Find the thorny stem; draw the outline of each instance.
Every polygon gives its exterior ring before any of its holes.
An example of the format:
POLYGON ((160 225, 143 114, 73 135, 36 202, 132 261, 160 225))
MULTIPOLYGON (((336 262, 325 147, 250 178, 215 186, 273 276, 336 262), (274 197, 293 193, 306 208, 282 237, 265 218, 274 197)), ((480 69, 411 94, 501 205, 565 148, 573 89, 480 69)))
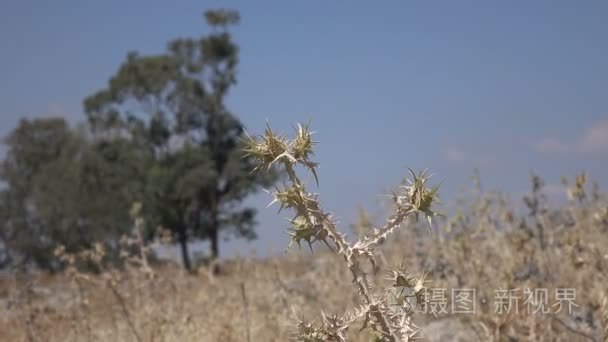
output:
MULTIPOLYGON (((365 316, 364 328, 370 323, 375 330, 382 334, 384 340, 393 342, 407 340, 412 337, 409 320, 404 314, 391 314, 384 297, 374 297, 368 275, 362 268, 358 257, 367 258, 375 267, 374 248, 397 228, 411 214, 423 213, 430 222, 432 217, 438 215, 430 208, 436 198, 437 186, 429 189, 424 186, 428 178, 426 171, 417 175, 410 170, 414 178, 406 188, 406 194, 402 196, 393 195, 397 210, 380 229, 374 229, 374 234, 370 237, 363 237, 353 244, 347 243, 345 235, 336 230, 336 222, 332 216, 321 208, 316 194, 307 192, 303 183, 297 176, 294 168, 296 164, 300 164, 310 170, 318 184, 318 180, 315 168, 318 164, 308 159, 313 153, 312 147, 315 143, 310 137, 312 133, 308 132, 308 126, 297 125, 296 137, 290 141, 272 132, 269 126, 260 141, 250 137, 245 150, 248 156, 252 156, 258 161, 258 165, 254 170, 271 167, 276 161, 282 164, 292 184, 283 190, 277 189, 273 202, 281 202, 281 209, 286 207, 294 209, 296 216, 291 222, 293 226, 292 243, 306 240, 312 251, 312 243, 317 241, 322 242, 333 252, 343 257, 353 277, 353 281, 365 304, 353 314, 346 314, 339 318, 335 316, 329 317, 323 314, 324 324, 329 330, 319 332, 331 334, 331 341, 345 341, 343 333, 354 320, 365 316), (333 240, 335 251, 327 240, 333 240)), ((317 331, 310 325, 304 325, 304 334, 317 331)), ((308 335, 317 341, 318 336, 308 335)), ((395 280, 399 283, 399 275, 395 280)), ((400 284, 391 286, 403 286, 400 284)))
MULTIPOLYGON (((337 253, 342 255, 347 263, 350 271, 358 287, 360 293, 364 298, 366 302, 381 328, 384 335, 389 338, 389 341, 399 342, 399 337, 394 334, 389 327, 388 320, 380 310, 371 293, 366 273, 361 270, 359 263, 353 256, 348 244, 345 240, 343 235, 337 232, 334 223, 327 219, 328 215, 321 209, 317 211, 304 210, 300 207, 296 207, 297 214, 306 219, 308 223, 312 226, 314 221, 321 221, 324 229, 327 231, 328 235, 334 242, 337 248, 337 253)), ((295 173, 293 166, 289 163, 285 163, 287 173, 292 183, 298 186, 302 184, 300 180, 295 173)), ((393 228, 399 225, 407 215, 401 213, 392 223, 388 228, 393 228)))

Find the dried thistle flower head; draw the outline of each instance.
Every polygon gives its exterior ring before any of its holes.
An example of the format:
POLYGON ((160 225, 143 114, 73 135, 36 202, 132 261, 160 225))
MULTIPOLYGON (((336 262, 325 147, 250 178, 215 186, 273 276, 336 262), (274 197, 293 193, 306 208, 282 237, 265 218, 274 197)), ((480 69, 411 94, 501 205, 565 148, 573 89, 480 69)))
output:
POLYGON ((422 171, 417 174, 410 169, 408 169, 413 179, 407 179, 401 187, 404 193, 398 194, 393 193, 393 200, 399 209, 416 214, 415 215, 416 219, 418 219, 418 214, 423 213, 427 219, 431 228, 432 228, 432 218, 436 216, 443 216, 433 208, 439 201, 438 191, 440 184, 437 184, 431 187, 427 187, 427 183, 431 176, 427 170, 422 171))
POLYGON ((288 234, 290 235, 291 239, 290 243, 288 247, 289 249, 295 241, 300 248, 302 239, 307 242, 312 252, 312 243, 314 242, 316 233, 314 228, 304 217, 298 216, 293 219, 290 222, 292 226, 289 230, 288 234))
POLYGON ((273 132, 268 124, 264 134, 265 135, 259 137, 259 139, 249 137, 245 150, 246 154, 253 156, 258 162, 260 168, 263 167, 269 168, 287 152, 288 146, 287 142, 284 136, 273 132))
POLYGON ((313 148, 316 143, 312 139, 312 134, 314 133, 309 131, 309 127, 310 121, 304 126, 298 123, 296 128, 293 129, 296 131, 296 136, 293 141, 291 149, 295 159, 301 161, 308 161, 311 154, 313 154, 313 148))
POLYGON ((272 131, 268 123, 264 135, 253 137, 247 135, 244 151, 246 155, 254 158, 258 164, 254 170, 268 169, 275 163, 280 161, 284 163, 290 176, 294 176, 292 168, 294 164, 300 164, 310 170, 318 185, 318 179, 316 171, 317 164, 309 159, 313 154, 313 148, 316 142, 312 140, 312 134, 314 133, 309 131, 309 124, 304 125, 298 124, 294 129, 296 134, 294 138, 290 140, 286 138, 284 134, 278 134, 272 131))

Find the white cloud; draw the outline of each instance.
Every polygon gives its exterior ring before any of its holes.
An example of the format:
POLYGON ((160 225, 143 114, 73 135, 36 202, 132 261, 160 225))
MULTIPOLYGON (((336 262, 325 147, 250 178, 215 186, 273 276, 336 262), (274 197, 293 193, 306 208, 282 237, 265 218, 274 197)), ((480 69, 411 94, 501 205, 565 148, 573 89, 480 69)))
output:
POLYGON ((448 147, 445 152, 445 156, 447 160, 454 162, 463 162, 467 160, 467 154, 461 149, 457 147, 448 147))
POLYGON ((584 151, 593 151, 608 150, 608 120, 604 120, 597 123, 588 129, 585 133, 580 144, 580 148, 584 151))
POLYGON ((466 151, 459 147, 452 146, 445 149, 444 155, 445 159, 451 162, 458 163, 467 163, 475 166, 486 167, 494 167, 497 162, 495 156, 481 155, 474 155, 466 151))
POLYGON ((558 153, 567 152, 571 150, 571 146, 557 139, 553 138, 544 138, 534 144, 534 149, 539 152, 544 153, 558 153))
POLYGON ((567 142, 554 138, 544 138, 533 144, 534 149, 541 153, 588 152, 608 150, 608 120, 602 120, 589 127, 579 139, 573 142, 567 142))

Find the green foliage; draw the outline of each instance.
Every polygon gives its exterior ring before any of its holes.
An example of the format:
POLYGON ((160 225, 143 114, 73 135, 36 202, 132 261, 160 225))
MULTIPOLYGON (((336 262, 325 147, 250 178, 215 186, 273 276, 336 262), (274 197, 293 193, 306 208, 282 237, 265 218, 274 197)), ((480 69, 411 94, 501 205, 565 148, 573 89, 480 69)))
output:
POLYGON ((9 259, 17 258, 34 261, 41 264, 46 262, 45 259, 48 246, 48 237, 45 233, 39 218, 35 211, 34 206, 36 199, 33 195, 33 190, 37 186, 34 182, 48 164, 60 156, 65 145, 72 139, 67 125, 63 119, 43 119, 39 120, 22 120, 19 125, 4 141, 8 148, 6 159, 2 162, 1 177, 7 187, 3 193, 3 212, 6 218, 2 223, 1 229, 9 259))
POLYGON ((96 241, 111 241, 129 230, 129 217, 124 208, 143 195, 143 189, 136 180, 141 179, 147 164, 131 145, 119 140, 110 143, 88 141, 81 131, 74 130, 62 119, 49 119, 22 120, 19 125, 8 137, 5 142, 8 148, 7 156, 2 165, 1 179, 6 185, 2 195, 1 211, 5 218, 0 229, 6 252, 14 261, 31 262, 46 268, 54 268, 52 252, 58 243, 71 253, 90 247, 96 241))

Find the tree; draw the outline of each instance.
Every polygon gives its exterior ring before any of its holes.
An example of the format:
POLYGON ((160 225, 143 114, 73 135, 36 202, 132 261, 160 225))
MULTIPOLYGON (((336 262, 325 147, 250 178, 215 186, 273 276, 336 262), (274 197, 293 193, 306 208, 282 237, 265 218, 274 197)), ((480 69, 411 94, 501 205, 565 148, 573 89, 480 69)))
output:
POLYGON ((52 119, 21 120, 20 124, 4 141, 8 148, 7 155, 1 166, 0 177, 7 188, 3 192, 3 213, 6 218, 2 223, 1 229, 7 255, 11 259, 18 257, 25 263, 32 261, 40 265, 48 266, 48 251, 50 243, 50 238, 46 233, 36 213, 32 192, 35 178, 44 170, 45 166, 59 157, 63 148, 68 142, 70 138, 69 127, 63 119, 51 118, 52 119))
POLYGON ((206 22, 213 28, 211 33, 199 39, 179 39, 169 42, 167 52, 149 57, 130 52, 126 60, 109 82, 108 87, 85 99, 84 105, 93 134, 101 139, 125 138, 149 153, 154 161, 147 178, 147 195, 144 203, 149 220, 171 230, 176 234, 182 250, 184 267, 191 268, 187 242, 195 238, 211 241, 211 253, 214 258, 219 255, 219 236, 221 231, 228 231, 237 237, 254 238, 254 209, 240 207, 242 200, 261 186, 269 186, 276 178, 276 174, 267 175, 251 174, 253 163, 252 158, 244 158, 241 141, 244 131, 242 123, 226 108, 225 99, 231 87, 236 84, 236 69, 238 62, 238 48, 227 28, 239 22, 239 13, 228 10, 205 11, 206 22))
POLYGON ((140 181, 146 174, 145 156, 122 139, 116 139, 110 143, 89 141, 82 131, 71 129, 65 120, 60 118, 22 120, 17 128, 11 132, 5 142, 8 148, 7 155, 1 166, 0 178, 5 184, 0 201, 0 214, 3 218, 0 224, 0 233, 5 263, 15 263, 34 264, 40 267, 54 269, 57 265, 53 263, 52 252, 60 244, 70 253, 91 247, 94 242, 106 242, 108 247, 117 246, 116 241, 123 234, 129 231, 131 223, 126 210, 136 198, 142 197, 144 183, 140 181))
POLYGON ((63 245, 68 253, 91 247, 96 242, 105 243, 110 255, 117 253, 118 239, 131 231, 132 223, 127 208, 143 196, 145 183, 141 180, 146 176, 148 162, 147 157, 123 139, 118 139, 111 142, 98 141, 87 141, 81 138, 66 146, 60 157, 48 164, 43 171, 35 178, 33 192, 38 216, 55 243, 63 245))

